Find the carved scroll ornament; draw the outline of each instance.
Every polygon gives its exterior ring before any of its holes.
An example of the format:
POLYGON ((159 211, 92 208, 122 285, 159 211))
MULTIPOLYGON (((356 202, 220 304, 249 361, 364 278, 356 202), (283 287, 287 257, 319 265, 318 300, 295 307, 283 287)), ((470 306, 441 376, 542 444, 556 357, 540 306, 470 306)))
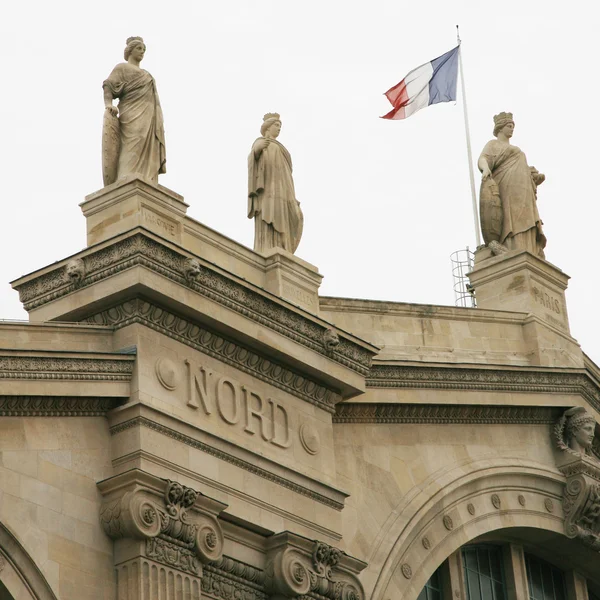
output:
POLYGON ((271 547, 267 555, 267 564, 265 572, 265 587, 271 598, 280 599, 286 598, 290 599, 308 595, 336 600, 365 600, 364 590, 356 574, 367 565, 347 555, 342 551, 317 541, 310 541, 286 532, 271 538, 271 547))
POLYGON ((600 460, 594 442, 594 436, 597 425, 594 418, 582 406, 566 410, 555 426, 554 435, 556 446, 560 452, 558 460, 558 468, 566 477, 566 484, 563 497, 563 510, 565 518, 565 534, 570 538, 576 538, 593 549, 600 552, 600 460))
POLYGON ((100 520, 105 532, 113 539, 127 538, 145 541, 145 553, 146 557, 169 566, 198 576, 202 575, 202 565, 220 559, 222 555, 223 545, 223 534, 217 519, 214 515, 193 509, 199 494, 195 491, 172 481, 167 481, 162 502, 156 496, 141 488, 126 492, 120 497, 107 502, 101 508, 100 520))

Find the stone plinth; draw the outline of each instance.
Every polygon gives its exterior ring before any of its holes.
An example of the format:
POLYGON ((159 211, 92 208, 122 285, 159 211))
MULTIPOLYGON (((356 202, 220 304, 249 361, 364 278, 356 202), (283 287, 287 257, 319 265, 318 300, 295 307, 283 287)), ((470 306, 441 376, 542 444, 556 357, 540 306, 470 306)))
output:
POLYGON ((183 222, 188 206, 180 195, 162 186, 154 184, 138 176, 130 176, 87 196, 85 201, 80 205, 87 222, 87 245, 91 246, 139 226, 143 227, 170 241, 180 244, 182 240, 183 222))
POLYGON ((526 251, 517 251, 494 257, 486 247, 475 252, 475 268, 468 276, 475 290, 478 308, 525 312, 537 316, 546 323, 569 335, 569 325, 564 291, 565 293, 569 276, 547 261, 538 258, 526 251))
POLYGON ((323 276, 318 271, 316 267, 296 257, 290 253, 280 248, 274 248, 265 254, 265 289, 274 294, 315 314, 319 313, 319 305, 318 290, 323 276))
POLYGON ((474 269, 468 276, 474 288, 479 309, 491 309, 527 313, 523 326, 523 333, 529 364, 556 367, 560 366, 577 367, 583 366, 581 349, 576 341, 571 337, 566 305, 565 294, 569 277, 554 265, 525 251, 514 251, 494 257, 486 247, 476 252, 474 269))

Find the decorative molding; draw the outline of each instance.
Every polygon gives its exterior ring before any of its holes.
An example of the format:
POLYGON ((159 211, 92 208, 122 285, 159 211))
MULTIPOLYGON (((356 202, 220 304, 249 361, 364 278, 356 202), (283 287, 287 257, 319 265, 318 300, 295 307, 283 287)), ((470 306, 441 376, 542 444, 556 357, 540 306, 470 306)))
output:
POLYGON ((141 299, 133 299, 88 318, 87 322, 97 324, 110 325, 118 329, 136 323, 141 324, 234 367, 252 376, 304 400, 331 413, 335 410, 335 403, 340 400, 340 395, 319 383, 288 368, 203 326, 194 323, 141 299))
POLYGON ((264 589, 264 571, 229 557, 223 556, 222 558, 205 566, 202 581, 202 594, 221 600, 267 600, 268 597, 264 589))
POLYGON ((267 558, 265 572, 265 589, 272 598, 280 598, 299 599, 307 596, 319 600, 364 600, 365 596, 364 590, 357 574, 367 565, 347 555, 340 550, 318 541, 311 541, 291 533, 285 532, 271 537, 267 542, 267 558))
MULTIPOLYGON (((190 257, 175 251, 143 233, 137 233, 82 257, 84 276, 78 284, 79 288, 83 288, 137 265, 143 266, 195 291, 200 294, 281 334, 363 375, 368 375, 372 357, 376 354, 375 349, 370 350, 344 337, 334 349, 326 348, 323 341, 327 327, 275 301, 218 271, 196 258, 198 265, 194 264, 194 276, 190 277, 190 257)), ((65 278, 65 266, 61 265, 50 271, 15 287, 18 291, 25 310, 29 311, 70 293, 74 290, 72 283, 65 278)))
POLYGON ((584 474, 588 470, 584 468, 579 475, 567 475, 567 483, 565 487, 563 499, 563 510, 565 518, 565 534, 570 538, 576 538, 596 551, 600 551, 600 478, 584 474))
POLYGON ((445 424, 516 424, 545 425, 554 423, 561 410, 550 407, 508 406, 474 405, 435 405, 413 404, 361 403, 343 402, 336 405, 336 414, 332 417, 333 423, 422 423, 445 424))
POLYGON ((401 566, 401 571, 403 575, 406 579, 408 579, 412 578, 413 572, 411 566, 407 563, 403 563, 401 566))
POLYGON ((249 472, 311 499, 339 511, 344 508, 344 504, 331 499, 309 488, 296 483, 247 461, 186 435, 144 417, 139 416, 114 426, 109 430, 112 436, 133 427, 145 427, 218 458, 249 472))
POLYGON ((224 540, 222 529, 214 513, 204 508, 198 492, 171 480, 159 480, 164 488, 162 498, 157 494, 155 489, 143 484, 132 475, 128 484, 116 486, 102 506, 100 512, 100 522, 106 534, 113 539, 139 540, 145 543, 140 546, 128 544, 129 550, 134 550, 129 559, 136 559, 142 556, 183 572, 201 577, 203 565, 221 558, 224 540))
POLYGON ((99 397, 35 396, 0 396, 0 416, 35 416, 60 417, 81 416, 90 417, 103 416, 122 402, 121 398, 99 397))
POLYGON ((499 495, 497 494, 492 494, 491 499, 492 505, 493 505, 495 509, 499 510, 501 507, 501 499, 499 495))
POLYGON ((454 523, 452 518, 448 515, 444 515, 443 519, 443 523, 445 527, 448 531, 451 531, 454 527, 454 523))
POLYGON ((133 372, 135 357, 125 357, 120 359, 110 358, 87 358, 52 356, 45 357, 35 356, 22 356, 10 354, 0 356, 0 379, 70 380, 101 381, 130 381, 133 372))
POLYGON ((505 369, 494 366, 482 366, 482 368, 403 365, 374 364, 366 381, 368 388, 398 388, 464 390, 506 392, 581 394, 596 410, 600 411, 600 389, 584 370, 570 370, 570 372, 543 370, 539 368, 515 367, 505 369))

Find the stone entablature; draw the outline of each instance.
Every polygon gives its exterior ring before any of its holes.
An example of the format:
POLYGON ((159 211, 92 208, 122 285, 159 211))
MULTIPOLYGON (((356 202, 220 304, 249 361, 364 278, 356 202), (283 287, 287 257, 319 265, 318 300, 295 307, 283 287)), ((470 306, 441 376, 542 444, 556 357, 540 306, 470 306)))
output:
POLYGON ((399 361, 374 361, 369 375, 366 381, 368 389, 416 389, 494 392, 579 395, 600 413, 600 385, 589 364, 577 369, 571 368, 536 367, 485 365, 467 365, 455 366, 441 363, 437 364, 400 363, 399 361))
POLYGON ((170 311, 140 299, 135 299, 118 305, 88 318, 89 323, 108 325, 118 329, 137 323, 148 327, 220 361, 296 396, 329 412, 333 412, 335 404, 341 399, 340 395, 319 382, 284 365, 247 346, 194 321, 177 315, 170 311))
MULTIPOLYGON (((35 309, 44 308, 74 292, 83 292, 89 287, 133 267, 141 266, 173 282, 187 287, 199 294, 261 325, 273 330, 312 351, 323 355, 363 376, 368 373, 372 356, 376 354, 377 348, 338 329, 340 343, 333 348, 326 344, 325 335, 331 325, 291 305, 198 257, 193 257, 198 263, 197 272, 193 279, 189 277, 189 255, 149 232, 139 228, 112 241, 109 246, 105 243, 82 252, 77 257, 83 261, 85 275, 75 285, 67 272, 67 266, 73 257, 13 282, 13 287, 18 290, 25 309, 35 316, 35 309)), ((80 321, 90 316, 90 309, 79 306, 77 310, 64 314, 56 314, 51 317, 80 321)))

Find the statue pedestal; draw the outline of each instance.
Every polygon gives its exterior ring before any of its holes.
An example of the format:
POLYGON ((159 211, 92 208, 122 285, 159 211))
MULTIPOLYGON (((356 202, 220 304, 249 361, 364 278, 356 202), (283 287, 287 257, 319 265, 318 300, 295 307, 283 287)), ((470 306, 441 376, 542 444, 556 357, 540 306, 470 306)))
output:
POLYGON ((316 267, 296 257, 290 253, 280 248, 273 248, 263 255, 265 259, 265 287, 268 291, 305 309, 314 314, 318 314, 319 308, 318 290, 323 277, 316 267))
POLYGON ((478 308, 495 309, 530 313, 539 317, 544 321, 567 334, 570 333, 564 292, 567 288, 568 276, 552 264, 525 251, 513 251, 500 256, 493 256, 486 247, 475 252, 475 265, 473 270, 468 276, 475 290, 478 308))
POLYGON ((481 248, 475 254, 475 264, 472 272, 468 274, 471 284, 475 290, 478 308, 529 313, 524 322, 524 335, 529 347, 532 363, 547 366, 581 366, 583 359, 579 344, 570 336, 570 332, 565 295, 569 276, 550 263, 537 257, 526 251, 513 251, 494 257, 488 248, 481 248))
POLYGON ((87 245, 91 246, 139 226, 143 227, 173 242, 181 244, 183 233, 183 222, 188 206, 180 195, 162 186, 153 184, 138 176, 130 176, 87 196, 80 205, 87 222, 87 245))

